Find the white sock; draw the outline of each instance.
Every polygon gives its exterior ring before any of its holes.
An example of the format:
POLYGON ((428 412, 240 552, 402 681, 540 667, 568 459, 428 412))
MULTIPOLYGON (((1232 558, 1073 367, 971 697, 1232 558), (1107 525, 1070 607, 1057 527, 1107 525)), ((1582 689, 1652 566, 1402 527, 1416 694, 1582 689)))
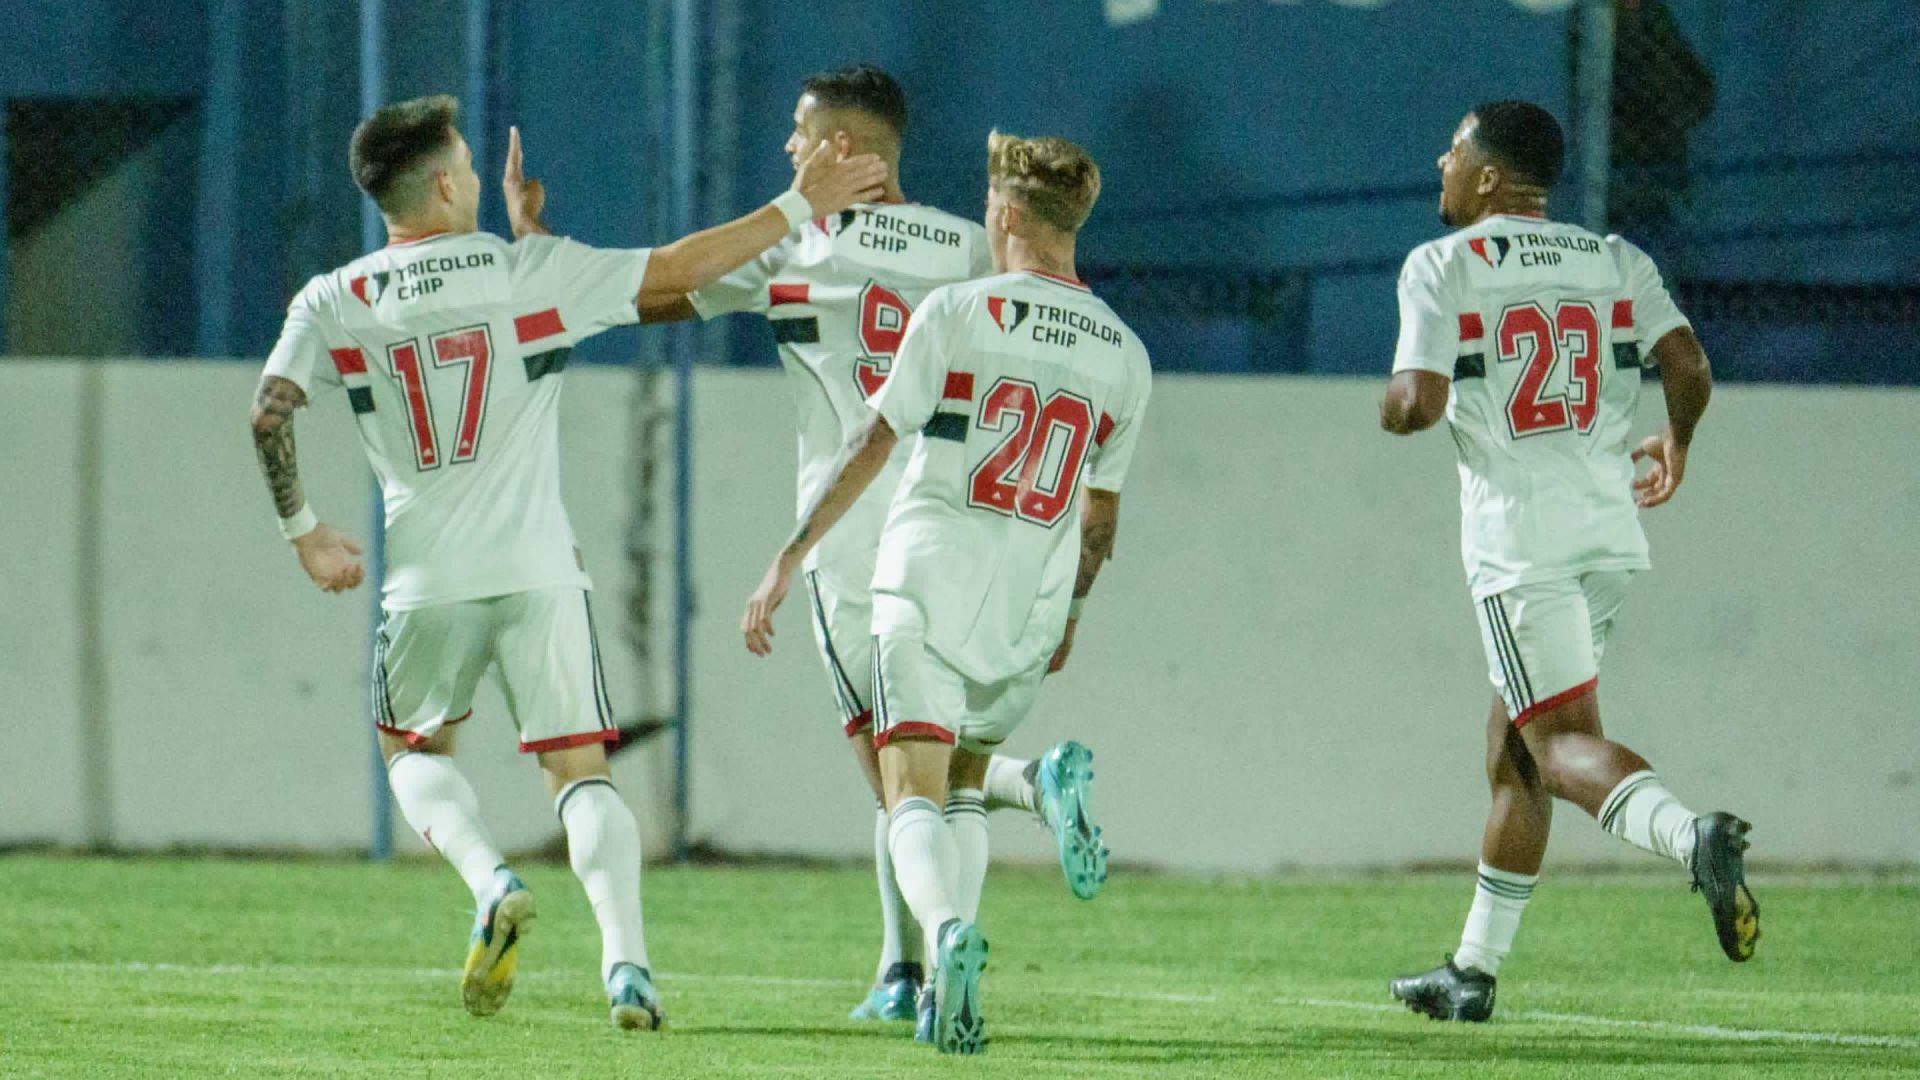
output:
POLYGON ((1514 873, 1497 869, 1482 862, 1479 866, 1475 895, 1453 962, 1459 968, 1475 968, 1489 975, 1497 975, 1500 965, 1511 949, 1525 908, 1539 876, 1514 873))
POLYGON ((387 770, 390 785, 405 821, 456 868, 479 904, 490 894, 495 870, 506 863, 480 820, 478 799, 470 785, 449 756, 409 750, 392 759, 387 770))
POLYGON ((933 950, 940 928, 950 919, 958 918, 955 872, 957 857, 953 838, 939 810, 927 798, 909 797, 900 801, 889 816, 889 846, 898 886, 921 926, 928 951, 933 950))
POLYGON ((1033 762, 994 755, 989 761, 984 784, 985 806, 987 810, 1020 809, 1036 814, 1040 813, 1040 803, 1037 785, 1029 775, 1033 762))
POLYGON ((644 937, 640 883, 642 860, 640 835, 635 817, 607 778, 597 777, 572 782, 557 795, 555 806, 567 836, 571 866, 583 886, 601 930, 603 944, 602 981, 618 962, 629 962, 650 970, 644 937))
POLYGON ((945 819, 953 839, 956 855, 956 901, 960 917, 970 922, 977 920, 988 860, 989 844, 985 799, 981 789, 955 789, 950 792, 945 811, 945 819))
POLYGON ((875 866, 883 921, 883 945, 875 977, 875 985, 882 983, 894 965, 912 958, 918 964, 923 951, 920 928, 900 891, 889 848, 890 818, 883 807, 876 810, 874 837, 875 866))
POLYGON ((1598 819, 1606 831, 1644 850, 1688 864, 1693 853, 1695 839, 1693 825, 1697 815, 1679 802, 1652 771, 1642 770, 1629 775, 1621 781, 1602 804, 1598 819))

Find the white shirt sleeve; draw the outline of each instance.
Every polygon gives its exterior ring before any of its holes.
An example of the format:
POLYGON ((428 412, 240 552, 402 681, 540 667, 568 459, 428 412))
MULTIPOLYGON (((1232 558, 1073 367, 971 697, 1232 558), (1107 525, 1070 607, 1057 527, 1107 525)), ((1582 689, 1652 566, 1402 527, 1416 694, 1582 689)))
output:
POLYGON ((1395 373, 1405 370, 1424 370, 1451 378, 1459 351, 1460 337, 1459 309, 1446 281, 1445 268, 1438 244, 1429 243, 1416 248, 1408 257, 1399 276, 1397 290, 1400 326, 1393 367, 1395 373))
POLYGON ((946 378, 952 364, 952 351, 947 340, 954 322, 949 290, 943 288, 934 290, 913 315, 895 355, 886 381, 868 402, 901 438, 924 427, 933 415, 945 391, 946 378))
POLYGON ((1607 241, 1619 249, 1626 298, 1632 302, 1634 324, 1644 363, 1651 365, 1653 346, 1665 335, 1675 329, 1690 326, 1690 322, 1678 308, 1665 286, 1658 268, 1651 258, 1636 246, 1618 236, 1609 236, 1607 241))
POLYGON ((288 379, 310 397, 315 378, 330 384, 338 383, 338 376, 328 353, 332 343, 326 329, 329 319, 321 299, 325 284, 324 277, 315 277, 291 301, 280 335, 268 357, 263 374, 288 379))
POLYGON ((771 308, 769 286, 787 262, 794 240, 793 233, 788 238, 741 267, 689 295, 689 300, 702 320, 733 313, 765 314, 771 308))
POLYGON ((1119 416, 1113 418, 1113 427, 1104 440, 1095 447, 1093 461, 1086 474, 1086 486, 1105 491, 1117 492, 1121 489, 1138 441, 1151 389, 1151 369, 1144 348, 1135 343, 1130 385, 1119 416))
POLYGON ((514 242, 516 292, 533 302, 557 307, 568 345, 612 327, 636 323, 639 318, 636 303, 645 275, 650 249, 604 249, 591 247, 568 238, 534 234, 514 242))

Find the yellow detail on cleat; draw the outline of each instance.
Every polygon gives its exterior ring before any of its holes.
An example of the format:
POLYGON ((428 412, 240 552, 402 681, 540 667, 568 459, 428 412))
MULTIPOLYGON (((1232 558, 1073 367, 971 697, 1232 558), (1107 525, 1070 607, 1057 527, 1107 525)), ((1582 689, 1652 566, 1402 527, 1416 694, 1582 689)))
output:
POLYGON ((509 894, 500 900, 492 914, 492 925, 485 939, 472 942, 464 968, 461 985, 462 1001, 467 1011, 474 1016, 491 1016, 502 1008, 511 992, 518 964, 520 943, 530 930, 535 913, 531 893, 523 889, 509 894))
POLYGON ((1736 943, 1736 960, 1745 961, 1754 955, 1760 934, 1757 905, 1743 885, 1735 893, 1735 913, 1734 924, 1736 943))

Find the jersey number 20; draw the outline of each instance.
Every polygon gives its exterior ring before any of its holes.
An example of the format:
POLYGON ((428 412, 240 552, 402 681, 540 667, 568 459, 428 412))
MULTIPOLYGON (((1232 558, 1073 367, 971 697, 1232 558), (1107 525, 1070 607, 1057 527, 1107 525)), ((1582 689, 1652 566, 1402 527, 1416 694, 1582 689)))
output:
POLYGON ((1024 380, 1004 377, 997 381, 982 400, 977 424, 984 430, 1006 432, 1000 442, 972 473, 969 482, 969 504, 1050 528, 1058 522, 1072 505, 1094 428, 1094 412, 1091 401, 1062 389, 1040 404, 1037 386, 1024 380), (1051 459, 1050 480, 1040 477, 1051 459))
POLYGON ((1592 430, 1597 416, 1600 397, 1600 325, 1594 305, 1580 301, 1562 301, 1550 317, 1540 304, 1531 302, 1508 308, 1502 314, 1496 331, 1500 362, 1526 361, 1507 404, 1513 438, 1572 429, 1584 435, 1592 430), (1570 364, 1565 392, 1548 394, 1545 389, 1560 352, 1564 350, 1570 364))
POLYGON ((863 396, 870 398, 882 387, 890 370, 891 361, 904 335, 911 312, 911 306, 895 292, 871 281, 861 292, 858 315, 858 333, 863 356, 855 365, 855 375, 863 396))
MULTIPOLYGON (((469 462, 476 457, 487 403, 491 353, 489 326, 483 325, 442 332, 427 338, 427 353, 436 369, 462 364, 467 370, 461 400, 456 443, 450 458, 454 463, 469 462)), ((407 407, 407 415, 416 453, 416 465, 422 472, 438 468, 442 463, 443 454, 437 438, 432 403, 427 387, 419 342, 413 338, 388 346, 387 353, 392 372, 401 385, 407 407)))

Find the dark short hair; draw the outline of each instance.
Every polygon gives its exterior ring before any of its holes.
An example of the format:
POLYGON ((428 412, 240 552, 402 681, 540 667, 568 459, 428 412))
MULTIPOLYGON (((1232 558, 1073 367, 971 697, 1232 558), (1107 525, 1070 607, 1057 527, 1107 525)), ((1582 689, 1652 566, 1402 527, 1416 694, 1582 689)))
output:
POLYGON ((1564 163, 1565 139, 1560 125, 1549 111, 1533 103, 1515 100, 1502 100, 1476 106, 1472 111, 1478 122, 1472 140, 1490 157, 1525 177, 1547 187, 1554 185, 1560 177, 1564 163))
POLYGON ((908 116, 905 94, 898 82, 884 71, 871 65, 861 64, 842 69, 815 73, 802 80, 802 92, 813 96, 820 105, 832 109, 852 108, 866 113, 887 124, 897 136, 905 136, 908 116))
POLYGON ((357 126, 350 141, 350 167, 356 185, 376 201, 383 211, 402 212, 408 209, 414 194, 403 182, 425 161, 450 146, 459 105, 454 97, 443 94, 422 97, 384 106, 357 126))

